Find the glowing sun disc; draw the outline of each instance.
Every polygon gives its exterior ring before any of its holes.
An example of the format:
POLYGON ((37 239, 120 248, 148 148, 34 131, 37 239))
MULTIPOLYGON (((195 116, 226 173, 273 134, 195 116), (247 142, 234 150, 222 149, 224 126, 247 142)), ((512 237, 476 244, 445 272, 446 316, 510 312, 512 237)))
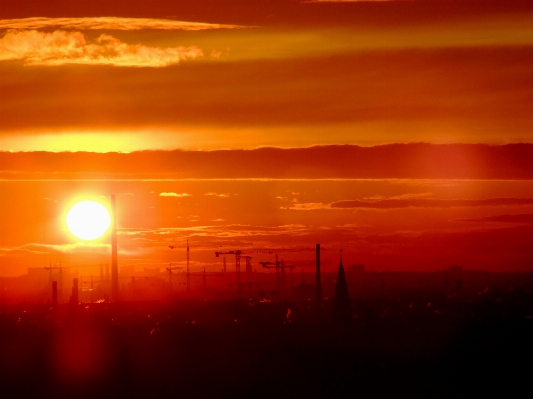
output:
POLYGON ((85 240, 93 240, 99 238, 107 231, 111 224, 111 218, 109 213, 105 206, 100 203, 92 201, 82 201, 75 204, 68 212, 66 218, 66 224, 69 231, 78 238, 85 240))

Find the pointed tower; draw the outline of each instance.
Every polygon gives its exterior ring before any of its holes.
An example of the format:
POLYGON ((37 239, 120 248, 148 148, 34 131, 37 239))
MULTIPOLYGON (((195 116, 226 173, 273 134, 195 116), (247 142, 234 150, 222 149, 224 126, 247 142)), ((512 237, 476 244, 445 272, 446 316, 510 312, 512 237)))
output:
POLYGON ((333 316, 336 321, 343 322, 348 322, 351 318, 351 304, 349 296, 348 288, 343 265, 342 258, 341 256, 340 262, 336 285, 334 301, 333 316))

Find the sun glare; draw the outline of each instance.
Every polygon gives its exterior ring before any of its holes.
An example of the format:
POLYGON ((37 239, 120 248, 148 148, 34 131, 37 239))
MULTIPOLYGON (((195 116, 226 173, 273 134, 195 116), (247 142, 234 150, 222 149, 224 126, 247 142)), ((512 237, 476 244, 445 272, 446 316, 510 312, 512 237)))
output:
POLYGON ((111 224, 111 218, 109 213, 105 206, 100 203, 92 201, 82 201, 75 204, 68 212, 66 218, 66 224, 68 229, 74 236, 83 240, 93 240, 99 238, 107 231, 111 224))

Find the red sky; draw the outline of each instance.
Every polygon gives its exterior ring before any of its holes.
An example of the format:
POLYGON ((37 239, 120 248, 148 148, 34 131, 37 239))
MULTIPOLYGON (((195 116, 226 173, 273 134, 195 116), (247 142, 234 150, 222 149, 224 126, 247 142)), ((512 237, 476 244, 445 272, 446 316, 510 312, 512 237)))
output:
POLYGON ((299 2, 295 1, 168 1, 88 2, 59 0, 45 4, 28 1, 0 2, 0 257, 2 274, 14 275, 55 261, 95 265, 107 257, 106 240, 80 244, 64 230, 63 217, 73 200, 89 197, 107 201, 111 193, 117 194, 122 263, 143 265, 185 260, 167 250, 168 243, 197 242, 193 267, 219 267, 212 248, 237 249, 248 246, 309 246, 321 241, 334 259, 342 246, 347 262, 362 263, 375 270, 436 270, 453 264, 495 270, 530 270, 533 203, 533 128, 533 5, 528 1, 299 2))

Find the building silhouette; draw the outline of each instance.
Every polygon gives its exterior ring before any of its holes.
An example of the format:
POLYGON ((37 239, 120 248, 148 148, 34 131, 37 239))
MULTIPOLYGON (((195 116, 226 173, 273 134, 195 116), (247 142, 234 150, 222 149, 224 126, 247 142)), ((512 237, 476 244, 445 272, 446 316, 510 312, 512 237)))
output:
POLYGON ((351 305, 349 296, 348 287, 343 265, 342 259, 341 257, 340 261, 336 284, 333 308, 333 317, 335 321, 342 322, 348 322, 351 318, 351 305))

